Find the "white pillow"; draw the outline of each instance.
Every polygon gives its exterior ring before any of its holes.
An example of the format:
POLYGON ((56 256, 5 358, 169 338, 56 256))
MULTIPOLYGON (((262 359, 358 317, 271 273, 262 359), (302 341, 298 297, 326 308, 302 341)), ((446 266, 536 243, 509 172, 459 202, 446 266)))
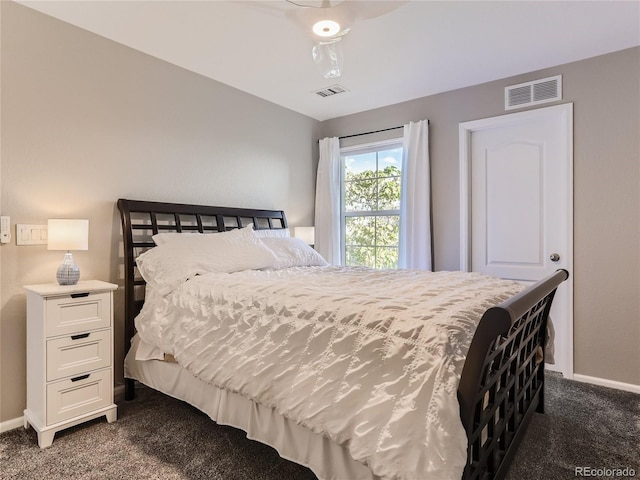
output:
POLYGON ((202 235, 189 235, 179 234, 166 243, 156 246, 136 258, 138 268, 145 281, 159 290, 161 294, 166 294, 179 284, 199 274, 214 272, 229 273, 243 270, 260 269, 274 265, 278 260, 274 253, 254 235, 252 224, 242 229, 237 229, 226 232, 202 235))
POLYGON ((254 230, 255 235, 259 238, 275 238, 273 237, 280 238, 290 238, 290 232, 288 228, 281 228, 279 229, 268 229, 254 230))
POLYGON ((303 240, 293 237, 284 238, 273 237, 271 238, 267 237, 260 240, 273 251, 277 258, 277 262, 269 267, 272 269, 280 269, 299 266, 324 266, 328 265, 325 259, 316 251, 306 244, 303 240))

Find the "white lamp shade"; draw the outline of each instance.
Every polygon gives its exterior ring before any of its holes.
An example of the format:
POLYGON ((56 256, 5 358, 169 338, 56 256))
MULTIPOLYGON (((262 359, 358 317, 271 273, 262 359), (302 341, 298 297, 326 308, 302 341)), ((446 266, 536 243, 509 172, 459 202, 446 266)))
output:
POLYGON ((48 250, 88 250, 88 233, 89 221, 84 219, 48 219, 48 250))
POLYGON ((315 245, 315 228, 312 226, 305 227, 293 227, 293 236, 302 240, 309 245, 315 245))

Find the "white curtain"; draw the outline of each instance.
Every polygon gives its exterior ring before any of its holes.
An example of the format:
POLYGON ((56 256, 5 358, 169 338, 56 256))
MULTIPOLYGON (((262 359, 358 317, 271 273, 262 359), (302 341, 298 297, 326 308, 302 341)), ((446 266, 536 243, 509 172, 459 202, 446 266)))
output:
POLYGON ((432 270, 431 212, 430 173, 428 127, 428 120, 412 122, 404 126, 400 227, 399 250, 399 268, 404 268, 424 270, 432 270))
POLYGON ((337 137, 321 139, 319 143, 320 152, 316 184, 315 217, 315 248, 331 265, 341 265, 341 244, 340 237, 341 233, 340 222, 341 195, 340 154, 339 140, 337 137))

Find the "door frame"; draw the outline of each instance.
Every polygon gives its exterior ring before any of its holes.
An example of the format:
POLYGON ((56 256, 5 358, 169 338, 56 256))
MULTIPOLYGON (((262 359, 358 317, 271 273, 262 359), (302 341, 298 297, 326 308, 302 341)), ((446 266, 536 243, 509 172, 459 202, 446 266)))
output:
POLYGON ((567 103, 558 105, 460 123, 459 128, 459 164, 460 186, 460 271, 470 271, 471 265, 471 136, 473 132, 504 126, 541 117, 558 117, 562 120, 564 132, 568 140, 566 160, 568 169, 567 182, 567 229, 566 234, 568 250, 565 259, 565 268, 571 273, 566 283, 568 319, 566 327, 567 338, 564 346, 567 350, 566 369, 560 370, 566 378, 572 379, 574 374, 573 323, 573 178, 573 103, 567 103))

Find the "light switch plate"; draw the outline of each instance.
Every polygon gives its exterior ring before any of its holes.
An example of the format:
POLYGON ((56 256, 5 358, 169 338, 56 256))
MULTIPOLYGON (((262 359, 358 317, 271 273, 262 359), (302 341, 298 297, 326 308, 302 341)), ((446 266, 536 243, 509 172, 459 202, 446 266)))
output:
POLYGON ((16 245, 39 245, 43 244, 46 245, 48 241, 48 225, 18 224, 17 224, 16 227, 16 245))

